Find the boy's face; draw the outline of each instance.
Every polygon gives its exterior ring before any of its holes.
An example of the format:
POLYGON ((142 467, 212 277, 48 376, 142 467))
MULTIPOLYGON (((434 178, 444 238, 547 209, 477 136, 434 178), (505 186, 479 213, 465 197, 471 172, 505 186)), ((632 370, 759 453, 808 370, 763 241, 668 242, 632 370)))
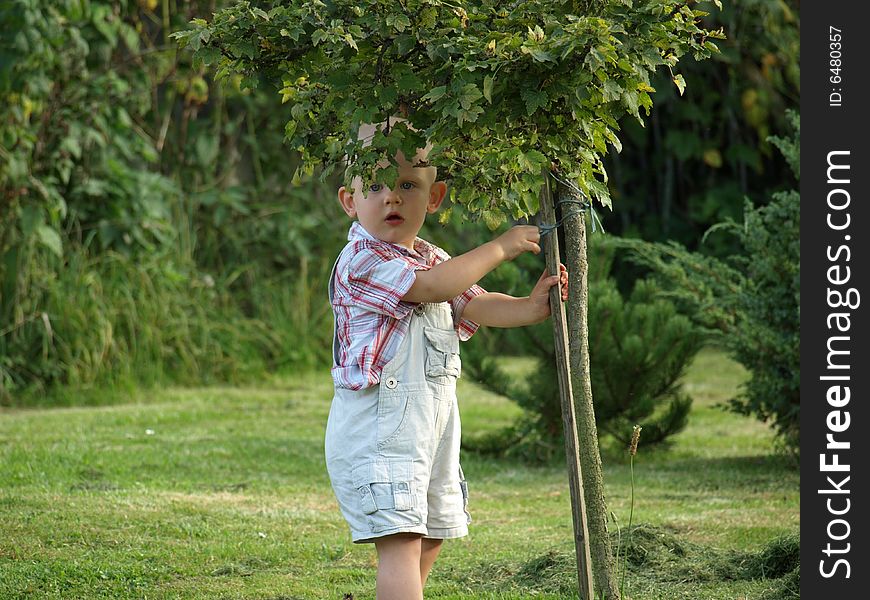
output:
POLYGON ((413 249, 413 243, 423 224, 427 214, 436 212, 446 195, 446 183, 435 181, 437 170, 433 167, 413 167, 419 162, 426 159, 427 151, 419 150, 411 164, 401 152, 397 155, 398 169, 398 179, 389 186, 387 182, 376 182, 367 189, 363 189, 360 177, 353 180, 354 191, 347 190, 343 185, 338 192, 339 201, 350 218, 356 218, 368 233, 378 239, 413 249))

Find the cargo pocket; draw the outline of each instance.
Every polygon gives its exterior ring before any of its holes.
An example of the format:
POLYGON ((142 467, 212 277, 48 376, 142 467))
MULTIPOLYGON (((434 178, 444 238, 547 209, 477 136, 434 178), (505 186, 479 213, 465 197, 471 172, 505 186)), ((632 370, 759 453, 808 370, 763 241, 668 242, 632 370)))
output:
POLYGON ((378 459, 357 465, 352 470, 353 487, 357 490, 360 509, 367 517, 369 526, 374 533, 418 525, 422 522, 418 512, 415 508, 413 489, 413 464, 411 460, 399 459, 400 460, 378 459))
POLYGON ((451 377, 458 378, 461 373, 461 363, 459 355, 459 339, 454 330, 445 330, 433 327, 424 327, 424 334, 428 342, 426 349, 426 376, 431 377, 451 377))

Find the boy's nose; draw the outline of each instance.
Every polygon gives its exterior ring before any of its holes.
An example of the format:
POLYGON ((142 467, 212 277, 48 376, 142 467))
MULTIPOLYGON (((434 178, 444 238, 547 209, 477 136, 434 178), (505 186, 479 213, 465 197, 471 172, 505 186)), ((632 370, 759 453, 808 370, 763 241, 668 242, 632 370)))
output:
POLYGON ((385 196, 385 203, 390 204, 401 204, 401 197, 396 191, 392 190, 388 190, 385 196))

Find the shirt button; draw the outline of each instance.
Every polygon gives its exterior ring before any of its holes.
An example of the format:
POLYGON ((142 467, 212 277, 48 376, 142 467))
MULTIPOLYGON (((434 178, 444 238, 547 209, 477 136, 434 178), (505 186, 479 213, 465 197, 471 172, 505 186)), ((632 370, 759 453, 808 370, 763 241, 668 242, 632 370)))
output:
POLYGON ((385 384, 388 389, 394 389, 396 388, 398 384, 398 380, 395 378, 391 377, 386 380, 385 384))

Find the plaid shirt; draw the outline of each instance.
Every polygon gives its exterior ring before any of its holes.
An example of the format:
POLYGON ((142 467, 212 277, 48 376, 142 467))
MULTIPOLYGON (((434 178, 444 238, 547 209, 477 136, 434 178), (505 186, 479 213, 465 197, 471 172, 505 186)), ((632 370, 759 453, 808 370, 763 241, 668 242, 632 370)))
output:
MULTIPOLYGON (((441 249, 419 237, 415 239, 413 252, 404 247, 373 238, 358 222, 353 222, 348 234, 348 243, 340 254, 335 267, 334 293, 332 304, 335 317, 335 330, 338 342, 338 363, 333 366, 332 373, 336 387, 358 390, 379 384, 382 368, 394 357, 409 328, 410 315, 417 303, 401 301, 416 280, 416 270, 427 270, 451 257, 441 249)), ((454 319, 454 325, 460 339, 465 341, 473 335, 480 325, 461 317, 464 308, 472 298, 486 292, 481 286, 475 285, 450 301, 454 319)))

